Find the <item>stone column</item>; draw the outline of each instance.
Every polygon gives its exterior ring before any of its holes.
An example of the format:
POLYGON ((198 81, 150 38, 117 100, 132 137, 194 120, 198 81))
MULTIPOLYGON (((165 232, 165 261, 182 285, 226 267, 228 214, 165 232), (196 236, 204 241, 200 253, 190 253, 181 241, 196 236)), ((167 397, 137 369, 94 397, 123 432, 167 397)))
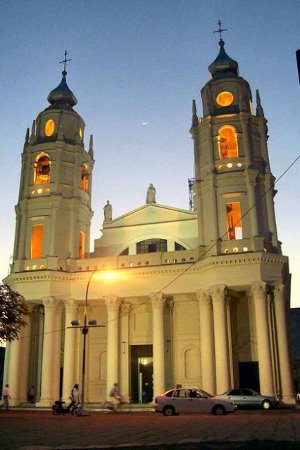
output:
POLYGON ((164 392, 165 390, 165 382, 164 339, 164 330, 163 311, 165 299, 164 295, 160 293, 156 295, 151 299, 152 307, 152 320, 153 320, 152 324, 153 335, 152 333, 153 345, 153 397, 164 392))
POLYGON ((264 395, 274 395, 274 385, 272 371, 272 366, 271 351, 269 331, 267 307, 267 284, 263 282, 256 282, 252 284, 252 291, 254 299, 256 332, 257 338, 257 347, 259 367, 260 392, 264 395))
POLYGON ((77 320, 78 309, 76 305, 74 299, 68 299, 64 301, 65 315, 65 325, 64 348, 63 375, 63 400, 67 401, 73 386, 77 380, 76 377, 75 367, 76 349, 76 336, 79 329, 71 329, 71 320, 77 320))
POLYGON ((121 375, 120 384, 120 391, 123 397, 124 401, 128 402, 130 400, 129 395, 129 325, 130 303, 121 303, 120 322, 120 327, 121 331, 120 342, 121 347, 120 358, 120 377, 121 375))
POLYGON ((106 297, 105 300, 107 311, 107 396, 109 396, 109 393, 114 383, 119 383, 119 315, 120 299, 116 296, 106 297))
POLYGON ((285 293, 285 286, 282 284, 278 284, 274 290, 274 296, 276 328, 278 352, 281 390, 281 394, 284 402, 291 404, 295 404, 295 398, 292 380, 288 337, 287 324, 287 307, 285 293))
POLYGON ((227 289, 225 285, 221 285, 215 287, 210 290, 210 294, 212 298, 213 304, 214 331, 215 347, 216 384, 216 393, 221 394, 230 388, 230 372, 229 355, 228 332, 227 320, 226 303, 226 297, 227 289))
POLYGON ((197 292, 200 314, 200 338, 201 360, 202 389, 210 393, 215 393, 215 372, 214 349, 214 342, 212 314, 213 314, 212 307, 212 302, 210 296, 202 290, 197 292))
MULTIPOLYGON (((19 339, 15 340, 10 343, 10 354, 8 374, 8 379, 6 382, 9 384, 11 396, 12 397, 10 403, 12 406, 16 406, 23 402, 27 402, 28 392, 29 359, 30 357, 31 331, 31 317, 26 315, 25 319, 27 323, 27 326, 23 327, 20 332, 19 339)), ((32 305, 27 304, 30 310, 32 305)))
POLYGON ((60 349, 62 321, 62 310, 59 303, 54 297, 43 297, 44 311, 44 339, 43 346, 41 392, 41 398, 37 406, 51 406, 52 402, 59 398, 60 365, 60 355, 61 347, 60 349))

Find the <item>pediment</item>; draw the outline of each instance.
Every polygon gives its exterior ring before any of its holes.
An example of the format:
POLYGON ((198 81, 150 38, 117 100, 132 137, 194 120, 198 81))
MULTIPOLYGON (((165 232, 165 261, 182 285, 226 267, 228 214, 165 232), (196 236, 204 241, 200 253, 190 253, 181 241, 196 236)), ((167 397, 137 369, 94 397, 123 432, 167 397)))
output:
POLYGON ((111 228, 129 226, 149 224, 162 223, 175 222, 179 221, 192 220, 196 218, 196 213, 192 212, 188 210, 181 209, 158 204, 147 204, 140 207, 114 219, 109 222, 103 222, 103 228, 111 228))

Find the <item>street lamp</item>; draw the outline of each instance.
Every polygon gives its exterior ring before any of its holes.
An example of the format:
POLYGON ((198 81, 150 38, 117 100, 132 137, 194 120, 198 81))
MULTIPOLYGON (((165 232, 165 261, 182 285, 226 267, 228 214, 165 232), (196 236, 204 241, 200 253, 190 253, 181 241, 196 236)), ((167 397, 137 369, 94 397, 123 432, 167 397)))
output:
POLYGON ((83 325, 80 325, 78 320, 71 321, 72 327, 66 327, 69 328, 80 328, 82 332, 83 336, 83 343, 82 366, 82 382, 81 405, 78 411, 77 416, 87 416, 89 415, 85 407, 85 378, 86 356, 86 337, 90 328, 100 327, 104 327, 104 325, 97 325, 97 320, 91 320, 87 321, 87 315, 88 297, 89 287, 93 276, 97 270, 92 271, 89 277, 86 289, 85 298, 84 316, 84 320, 83 325))

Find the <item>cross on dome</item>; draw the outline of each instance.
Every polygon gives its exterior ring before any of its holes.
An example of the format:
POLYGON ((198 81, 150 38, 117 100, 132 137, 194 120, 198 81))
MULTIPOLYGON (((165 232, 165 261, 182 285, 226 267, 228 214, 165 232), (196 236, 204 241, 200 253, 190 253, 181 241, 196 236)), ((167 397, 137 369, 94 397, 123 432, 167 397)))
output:
POLYGON ((66 63, 72 60, 73 59, 67 59, 67 50, 65 50, 64 56, 64 60, 59 63, 62 64, 63 62, 64 66, 63 73, 64 74, 68 73, 66 71, 66 63))
POLYGON ((222 32, 228 31, 228 29, 222 29, 221 24, 221 20, 219 19, 218 23, 219 27, 218 30, 212 31, 215 33, 219 33, 220 37, 220 43, 222 40, 222 32))

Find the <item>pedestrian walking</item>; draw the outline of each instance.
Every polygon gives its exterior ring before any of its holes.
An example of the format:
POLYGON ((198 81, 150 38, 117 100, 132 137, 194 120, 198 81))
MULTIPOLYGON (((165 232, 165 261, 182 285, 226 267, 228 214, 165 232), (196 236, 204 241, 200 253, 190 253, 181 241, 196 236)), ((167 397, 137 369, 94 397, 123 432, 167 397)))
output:
POLYGON ((3 390, 3 394, 4 406, 7 411, 9 408, 9 401, 11 397, 10 395, 9 384, 6 384, 3 390))
POLYGON ((116 384, 115 382, 112 388, 111 387, 110 395, 113 399, 113 408, 114 412, 117 412, 119 404, 121 403, 122 399, 122 397, 119 390, 117 382, 116 384))
POLYGON ((70 411, 72 412, 74 408, 78 405, 80 401, 79 386, 76 382, 73 387, 71 391, 70 397, 71 402, 69 406, 70 411))

